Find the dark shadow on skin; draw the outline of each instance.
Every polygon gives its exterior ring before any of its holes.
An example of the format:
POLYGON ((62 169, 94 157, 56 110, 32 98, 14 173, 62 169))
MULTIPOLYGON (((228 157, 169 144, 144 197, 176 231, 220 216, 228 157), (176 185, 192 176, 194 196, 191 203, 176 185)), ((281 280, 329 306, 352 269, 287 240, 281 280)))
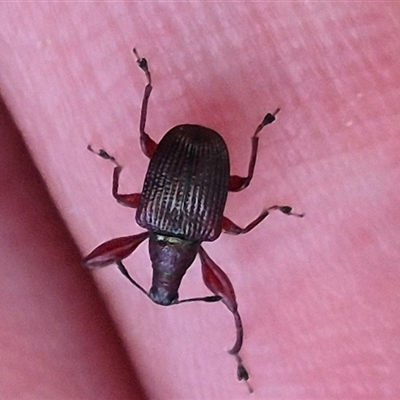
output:
MULTIPOLYGON (((64 260, 80 269, 72 279, 77 279, 82 289, 82 296, 85 302, 86 316, 88 308, 102 331, 99 336, 107 335, 116 339, 112 344, 113 352, 118 355, 119 364, 116 370, 123 372, 118 374, 120 381, 126 382, 126 387, 141 400, 148 400, 149 398, 137 377, 135 365, 128 356, 128 352, 107 309, 106 305, 92 279, 91 275, 81 265, 82 256, 54 202, 44 181, 33 161, 25 144, 21 133, 17 126, 13 117, 9 111, 2 96, 0 94, 0 135, 3 148, 12 148, 14 153, 19 153, 17 164, 14 157, 8 157, 7 153, 0 158, 0 167, 5 173, 3 179, 14 179, 14 172, 26 182, 23 187, 23 193, 19 193, 18 189, 11 195, 18 197, 18 203, 27 203, 28 213, 35 209, 35 203, 44 205, 37 210, 38 219, 43 218, 43 226, 38 228, 38 232, 42 229, 48 229, 48 234, 54 236, 54 243, 59 243, 60 253, 64 260), (34 200, 28 204, 30 199, 34 200)), ((85 325, 80 322, 80 328, 85 325)), ((64 285, 71 285, 71 281, 64 285)), ((24 242, 19 245, 24 247, 24 242)), ((77 299, 77 304, 82 300, 77 299)), ((71 336, 71 341, 75 339, 71 336)))

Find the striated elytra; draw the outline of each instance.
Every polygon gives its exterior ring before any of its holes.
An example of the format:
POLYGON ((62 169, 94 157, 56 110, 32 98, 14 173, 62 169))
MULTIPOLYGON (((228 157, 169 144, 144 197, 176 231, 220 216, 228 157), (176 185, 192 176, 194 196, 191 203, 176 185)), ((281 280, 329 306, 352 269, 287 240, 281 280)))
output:
POLYGON ((221 233, 223 213, 227 197, 229 178, 229 156, 225 142, 217 132, 197 125, 181 125, 173 128, 166 134, 157 146, 157 151, 152 156, 144 183, 136 216, 136 220, 139 225, 146 229, 168 235, 172 235, 192 242, 210 241, 215 240, 221 233))
POLYGON ((279 109, 272 113, 267 114, 252 136, 252 151, 246 178, 230 174, 229 154, 224 140, 217 132, 203 126, 187 124, 179 125, 169 130, 158 144, 145 132, 148 101, 152 90, 151 76, 146 59, 140 57, 134 48, 139 67, 145 72, 147 79, 141 110, 140 125, 140 141, 143 153, 151 159, 141 193, 123 194, 118 192, 119 179, 122 168, 115 158, 102 149, 96 152, 88 145, 88 149, 103 158, 112 161, 115 165, 113 176, 112 194, 119 203, 127 207, 136 208, 136 222, 147 231, 131 236, 117 238, 101 244, 82 261, 87 268, 100 268, 115 263, 126 278, 153 301, 161 306, 197 301, 213 302, 222 301, 234 316, 236 328, 236 341, 229 353, 236 357, 237 365, 237 378, 246 382, 250 391, 253 391, 248 383, 249 375, 239 354, 243 343, 243 328, 233 287, 228 277, 218 265, 210 258, 201 245, 202 241, 213 241, 219 237, 222 232, 234 235, 244 234, 252 230, 274 210, 278 210, 286 214, 300 217, 304 214, 294 214, 289 206, 273 206, 265 209, 243 229, 223 215, 228 191, 241 191, 249 185, 252 179, 256 161, 259 139, 258 135, 263 127, 273 122, 279 109), (152 286, 148 292, 130 276, 122 261, 132 253, 145 239, 149 239, 149 250, 153 271, 152 286), (204 283, 214 295, 204 297, 179 300, 178 291, 183 277, 198 253, 200 258, 204 283))

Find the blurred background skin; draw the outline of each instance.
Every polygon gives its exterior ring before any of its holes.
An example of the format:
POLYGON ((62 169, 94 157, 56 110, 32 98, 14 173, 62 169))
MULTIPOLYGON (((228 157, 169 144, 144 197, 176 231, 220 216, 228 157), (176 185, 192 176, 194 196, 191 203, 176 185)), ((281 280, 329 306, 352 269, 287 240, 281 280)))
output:
MULTIPOLYGON (((132 210, 119 206, 111 196, 112 165, 85 151, 87 144, 107 149, 123 166, 121 190, 128 193, 140 191, 148 162, 139 147, 138 122, 145 80, 130 51, 134 45, 149 62, 155 87, 150 100, 147 130, 157 142, 170 127, 180 123, 199 123, 221 132, 229 147, 233 174, 246 174, 252 132, 266 113, 281 106, 277 121, 262 132, 255 176, 248 190, 230 195, 225 214, 243 227, 268 205, 288 204, 307 215, 303 220, 274 214, 254 231, 241 237, 222 236, 217 242, 204 245, 212 258, 227 272, 235 288, 246 332, 242 356, 249 371, 255 399, 393 399, 399 397, 400 343, 399 200, 400 182, 400 71, 398 67, 400 15, 399 3, 176 3, 129 4, 11 3, 0 5, 0 86, 4 103, 0 103, 0 252, 2 271, 0 278, 0 398, 83 399, 248 399, 246 388, 235 380, 235 360, 225 352, 234 342, 233 318, 222 304, 190 304, 166 308, 151 303, 112 267, 88 274, 80 265, 80 257, 102 242, 118 236, 139 233, 132 210)), ((150 287, 151 269, 146 245, 142 245, 125 265, 145 287, 150 287)), ((182 282, 181 298, 207 294, 197 261, 182 282)))

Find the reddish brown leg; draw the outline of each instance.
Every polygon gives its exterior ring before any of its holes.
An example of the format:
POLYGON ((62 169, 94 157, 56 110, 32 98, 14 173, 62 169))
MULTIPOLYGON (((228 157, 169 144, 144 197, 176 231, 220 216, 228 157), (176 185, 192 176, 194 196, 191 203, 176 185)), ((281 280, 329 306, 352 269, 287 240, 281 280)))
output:
POLYGON ((90 151, 104 159, 109 160, 114 163, 115 167, 113 173, 112 195, 117 201, 119 203, 122 205, 133 208, 137 208, 139 204, 140 198, 140 193, 128 194, 122 194, 118 193, 119 181, 120 174, 122 170, 122 168, 113 156, 109 155, 105 150, 101 149, 97 152, 92 149, 90 145, 86 148, 90 151))
POLYGON ((250 392, 252 392, 252 388, 247 382, 249 375, 239 355, 243 342, 243 327, 240 315, 238 311, 238 306, 233 287, 228 277, 224 272, 208 255, 200 245, 199 251, 202 267, 203 280, 208 289, 217 296, 220 296, 222 301, 234 316, 236 328, 236 341, 233 347, 228 352, 235 357, 238 364, 237 373, 238 379, 246 381, 250 392))
POLYGON ((141 112, 140 119, 140 139, 141 147, 143 152, 147 157, 151 158, 155 151, 157 146, 157 143, 151 139, 149 135, 145 132, 145 128, 147 113, 147 109, 150 95, 153 88, 151 81, 151 75, 148 66, 147 60, 145 58, 141 58, 134 47, 133 52, 137 59, 137 63, 142 70, 144 71, 148 82, 145 88, 144 96, 142 102, 141 112))
POLYGON ((123 264, 122 261, 117 261, 118 268, 123 275, 135 286, 143 293, 148 297, 150 297, 148 292, 139 284, 132 278, 126 268, 123 264))
POLYGON ((137 282, 132 279, 122 262, 122 260, 128 257, 144 240, 148 238, 149 234, 148 232, 141 233, 141 234, 113 239, 102 244, 95 249, 87 256, 83 259, 83 263, 87 268, 92 269, 104 267, 116 263, 119 269, 124 276, 141 291, 148 296, 147 291, 140 286, 137 282))
POLYGON ((144 232, 137 235, 115 238, 100 245, 96 248, 87 256, 83 259, 83 263, 87 268, 92 269, 107 266, 120 261, 128 257, 144 240, 148 238, 149 234, 148 232, 144 232))
POLYGON ((262 212, 258 217, 248 224, 245 228, 241 228, 226 217, 223 217, 222 226, 223 232, 234 235, 244 234, 247 233, 253 229, 267 217, 270 213, 270 211, 278 210, 287 215, 291 215, 302 218, 305 214, 297 214, 291 212, 292 208, 288 206, 279 206, 275 205, 262 211, 262 212))
POLYGON ((229 191, 236 192, 240 191, 248 187, 253 177, 257 156, 259 139, 258 134, 263 128, 265 126, 272 123, 275 119, 276 114, 281 110, 278 107, 272 114, 270 113, 267 114, 261 123, 256 129, 252 137, 252 151, 248 169, 248 173, 247 177, 241 177, 236 175, 230 176, 229 185, 228 187, 229 191))

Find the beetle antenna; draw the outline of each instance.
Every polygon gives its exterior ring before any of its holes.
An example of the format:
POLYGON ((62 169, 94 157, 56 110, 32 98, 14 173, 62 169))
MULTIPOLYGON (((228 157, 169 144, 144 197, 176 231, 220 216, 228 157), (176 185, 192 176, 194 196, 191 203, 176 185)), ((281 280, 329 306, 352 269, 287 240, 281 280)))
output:
POLYGON ((110 160, 113 164, 120 168, 121 168, 121 165, 116 161, 115 157, 112 156, 104 150, 102 149, 98 149, 100 150, 96 151, 90 146, 92 145, 88 145, 86 149, 93 153, 106 160, 110 160))

